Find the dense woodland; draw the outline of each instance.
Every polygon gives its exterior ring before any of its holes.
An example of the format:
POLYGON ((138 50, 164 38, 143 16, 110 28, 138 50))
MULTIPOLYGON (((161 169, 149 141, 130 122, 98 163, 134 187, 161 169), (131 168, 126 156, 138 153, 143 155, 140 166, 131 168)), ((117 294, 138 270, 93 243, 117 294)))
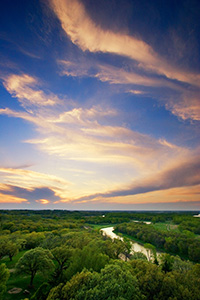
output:
POLYGON ((200 218, 193 217, 194 212, 116 212, 52 211, 48 210, 40 211, 16 210, 11 211, 1 210, 0 215, 0 299, 4 300, 17 299, 41 300, 90 299, 127 300, 131 299, 173 300, 200 299, 200 218), (122 235, 123 241, 116 239, 112 240, 108 237, 102 235, 100 228, 114 226, 116 232, 122 235), (131 252, 131 240, 136 240, 144 245, 147 250, 147 255, 137 252, 131 252), (152 222, 148 226, 143 221, 152 222), (157 250, 163 253, 157 255, 157 250))

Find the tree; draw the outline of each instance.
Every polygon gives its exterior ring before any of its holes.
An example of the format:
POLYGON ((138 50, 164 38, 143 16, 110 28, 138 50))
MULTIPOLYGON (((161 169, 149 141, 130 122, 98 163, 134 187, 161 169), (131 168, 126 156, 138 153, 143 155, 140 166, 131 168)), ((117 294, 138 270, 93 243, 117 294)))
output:
POLYGON ((51 272, 53 270, 54 266, 52 259, 52 255, 50 251, 39 247, 37 247, 37 248, 29 250, 21 257, 16 266, 16 269, 18 273, 25 273, 32 276, 31 277, 30 282, 30 286, 34 285, 33 284, 33 280, 37 272, 42 272, 43 274, 51 272))
POLYGON ((67 246, 60 246, 62 247, 57 247, 51 250, 52 253, 55 260, 57 261, 58 265, 58 266, 55 271, 54 278, 55 279, 60 279, 58 278, 62 277, 63 271, 65 269, 69 266, 69 259, 71 258, 73 251, 73 249, 67 246))
POLYGON ((150 300, 157 299, 161 299, 163 298, 158 298, 158 294, 159 294, 164 276, 164 274, 157 265, 151 263, 151 262, 140 260, 132 260, 128 263, 132 266, 132 271, 134 276, 135 275, 138 281, 139 287, 141 291, 146 297, 146 299, 150 300))
POLYGON ((200 261, 200 242, 197 240, 192 243, 190 245, 188 249, 188 253, 189 259, 195 262, 199 263, 200 261))
POLYGON ((0 240, 0 260, 5 254, 6 256, 6 250, 5 252, 7 242, 7 238, 3 237, 1 237, 0 240))
POLYGON ((37 290, 31 298, 31 300, 46 300, 49 292, 51 288, 49 284, 45 282, 45 283, 42 284, 37 290))
POLYGON ((9 277, 9 273, 8 269, 7 269, 5 264, 1 264, 0 267, 0 300, 3 300, 3 295, 6 290, 6 283, 9 277))
POLYGON ((147 256, 141 252, 134 252, 131 256, 131 260, 136 259, 137 260, 138 259, 147 261, 145 260, 147 260, 147 256))
POLYGON ((131 251, 132 245, 129 239, 125 238, 123 238, 124 246, 123 254, 125 255, 126 262, 128 260, 126 259, 130 257, 130 253, 131 251))
POLYGON ((81 272, 85 267, 89 270, 91 269, 98 272, 109 262, 109 257, 105 254, 101 252, 101 248, 100 250, 97 243, 96 245, 96 241, 92 241, 94 242, 91 242, 81 250, 82 249, 76 249, 73 254, 71 260, 70 266, 69 267, 65 272, 66 279, 69 280, 74 275, 78 272, 81 272))
POLYGON ((160 257, 162 270, 166 273, 172 271, 173 267, 174 259, 174 257, 170 255, 165 253, 166 254, 162 254, 160 257))
POLYGON ((12 257, 16 255, 17 255, 18 251, 19 251, 19 247, 21 247, 17 244, 12 242, 13 241, 8 241, 8 242, 5 247, 5 254, 9 256, 10 261, 12 261, 12 257))

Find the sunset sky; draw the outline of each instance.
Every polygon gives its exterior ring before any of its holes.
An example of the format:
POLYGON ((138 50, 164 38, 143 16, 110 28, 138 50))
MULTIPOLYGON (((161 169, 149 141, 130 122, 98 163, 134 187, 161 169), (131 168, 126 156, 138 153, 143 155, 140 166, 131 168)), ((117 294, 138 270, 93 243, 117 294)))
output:
POLYGON ((200 210, 200 0, 149 0, 5 0, 1 0, 0 5, 0 175, 0 209, 29 209, 114 210, 200 210))

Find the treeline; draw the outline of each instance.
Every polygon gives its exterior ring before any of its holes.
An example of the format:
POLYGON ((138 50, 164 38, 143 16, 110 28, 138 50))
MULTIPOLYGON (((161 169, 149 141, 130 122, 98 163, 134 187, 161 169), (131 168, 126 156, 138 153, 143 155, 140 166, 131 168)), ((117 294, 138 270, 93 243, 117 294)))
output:
POLYGON ((0 229, 9 230, 13 232, 17 230, 17 226, 24 230, 33 231, 38 231, 53 230, 62 225, 65 221, 68 223, 76 223, 76 222, 84 224, 84 223, 91 224, 115 224, 132 221, 132 220, 145 221, 149 221, 153 223, 173 221, 172 222, 180 225, 180 229, 189 230, 197 234, 200 234, 200 226, 198 218, 193 218, 194 212, 144 212, 122 211, 113 212, 105 211, 78 211, 56 210, 43 210, 39 211, 23 210, 0 210, 0 229), (52 225, 47 221, 50 219, 52 220, 52 225), (59 224, 57 222, 59 219, 59 224))
MULTIPOLYGON (((148 221, 154 223, 171 221, 176 223, 176 219, 178 224, 184 221, 191 221, 195 218, 193 218, 194 212, 135 212, 129 211, 123 212, 119 211, 117 212, 91 212, 84 216, 82 216, 87 223, 92 224, 115 224, 124 222, 128 222, 133 220, 144 221, 148 221)), ((195 221, 193 222, 197 221, 199 220, 193 220, 195 221)))
POLYGON ((0 226, 1 234, 7 234, 17 232, 19 231, 23 233, 38 232, 51 231, 55 230, 59 230, 63 228, 75 228, 82 227, 85 222, 84 219, 78 218, 76 213, 64 213, 63 215, 61 211, 50 211, 44 212, 44 216, 41 211, 0 211, 0 226))
MULTIPOLYGON (((115 227, 116 232, 127 234, 144 242, 145 243, 150 243, 156 247, 163 250, 168 253, 177 254, 190 259, 195 262, 200 262, 200 240, 195 237, 191 235, 191 231, 183 230, 182 232, 166 231, 162 231, 153 227, 153 225, 149 225, 142 223, 137 223, 131 222, 133 223, 128 223, 120 224, 115 227)), ((188 228, 191 230, 191 227, 188 228)))

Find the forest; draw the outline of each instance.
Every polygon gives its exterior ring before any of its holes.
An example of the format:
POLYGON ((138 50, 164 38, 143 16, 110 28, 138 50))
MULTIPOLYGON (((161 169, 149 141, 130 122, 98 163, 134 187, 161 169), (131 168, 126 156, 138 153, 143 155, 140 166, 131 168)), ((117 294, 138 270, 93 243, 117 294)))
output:
POLYGON ((98 211, 81 211, 47 210, 34 211, 28 210, 0 210, 0 299, 5 300, 94 300, 101 300, 105 299, 112 300, 168 300, 200 300, 200 217, 193 217, 200 212, 168 212, 98 211), (104 235, 101 228, 112 227, 119 238, 112 239, 109 235, 104 235), (135 242, 143 246, 146 252, 133 251, 133 246, 135 242))

